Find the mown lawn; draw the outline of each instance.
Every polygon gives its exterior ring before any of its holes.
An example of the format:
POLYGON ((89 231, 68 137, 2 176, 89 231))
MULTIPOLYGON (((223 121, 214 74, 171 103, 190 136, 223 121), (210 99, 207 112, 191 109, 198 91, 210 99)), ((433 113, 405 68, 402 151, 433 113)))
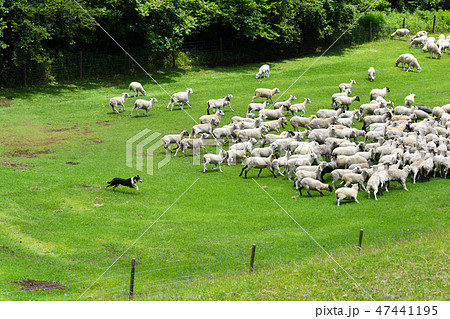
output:
MULTIPOLYGON (((395 183, 390 191, 376 201, 361 192, 358 198, 362 204, 350 203, 336 207, 334 195, 293 198, 298 193, 286 176, 275 179, 267 170, 258 178, 256 170, 250 171, 248 180, 238 176, 242 166, 222 166, 223 173, 209 169, 205 174, 192 156, 171 158, 167 164, 158 169, 158 164, 165 159, 165 150, 161 147, 139 159, 133 150, 133 168, 126 165, 126 141, 145 129, 163 135, 190 129, 205 111, 207 99, 219 98, 231 93, 233 112, 226 108, 221 124, 229 123, 233 115, 243 116, 256 87, 278 88, 282 91, 274 98, 284 100, 292 93, 301 101, 308 96, 313 102, 307 105, 307 116, 330 106, 330 98, 340 82, 358 81, 351 91, 362 98, 353 107, 368 102, 370 89, 388 86, 392 92, 386 97, 401 106, 406 95, 416 93, 416 102, 432 107, 449 103, 450 85, 448 78, 450 56, 446 52, 439 61, 416 49, 409 49, 406 41, 392 40, 375 42, 329 53, 318 60, 318 55, 272 62, 270 78, 254 80, 259 64, 209 69, 192 68, 152 73, 160 87, 145 75, 125 76, 28 88, 1 90, 3 106, 0 110, 0 170, 3 181, 0 185, 0 300, 57 300, 126 299, 129 282, 129 266, 131 258, 137 258, 136 297, 151 300, 319 300, 385 300, 448 299, 448 269, 449 181, 439 178, 413 185, 408 179, 408 193, 395 183), (140 81, 147 90, 147 97, 155 97, 159 100, 148 116, 129 117, 135 98, 126 99, 126 112, 114 114, 108 104, 110 98, 126 92, 131 81, 140 81), (138 174, 144 179, 139 192, 121 187, 114 192, 104 188, 106 180, 116 177, 128 178, 138 174), (191 109, 167 111, 168 95, 189 88, 195 92, 190 99, 191 109), (66 286, 65 290, 25 292, 18 283, 25 280, 57 282, 66 286), (399 54, 413 52, 421 64, 422 73, 402 71, 393 64, 399 54), (251 244, 258 245, 254 276, 247 276, 251 244), (365 230, 362 255, 356 253, 360 228, 365 230), (367 81, 367 68, 376 67, 376 81, 367 81), (142 160, 143 172, 137 169, 136 160, 142 160), (336 264, 324 251, 334 255, 336 264), (342 265, 354 282, 336 263, 342 265), (151 175, 147 163, 154 169, 151 175)), ((216 152, 216 147, 210 144, 209 151, 216 152)))

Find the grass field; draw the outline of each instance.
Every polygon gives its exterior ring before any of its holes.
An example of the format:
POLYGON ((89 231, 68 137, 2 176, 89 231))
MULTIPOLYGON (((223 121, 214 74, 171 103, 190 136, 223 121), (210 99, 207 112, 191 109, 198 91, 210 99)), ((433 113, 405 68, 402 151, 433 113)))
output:
MULTIPOLYGON (((190 129, 205 111, 207 100, 233 94, 232 104, 235 113, 226 108, 222 124, 229 122, 233 115, 243 115, 257 87, 278 88, 283 92, 274 97, 283 101, 293 94, 301 101, 308 96, 313 102, 307 105, 307 116, 330 106, 330 96, 337 91, 338 84, 354 79, 353 95, 360 95, 362 103, 367 103, 370 89, 389 87, 388 99, 401 106, 406 95, 416 93, 416 102, 432 107, 449 103, 450 85, 448 77, 450 55, 446 52, 439 61, 416 49, 409 49, 406 41, 393 40, 370 43, 339 51, 332 51, 318 60, 318 55, 272 62, 270 78, 254 80, 259 64, 212 69, 192 68, 151 74, 161 87, 145 75, 127 76, 2 91, 0 150, 2 182, 0 188, 0 300, 124 300, 128 298, 130 259, 137 258, 135 299, 151 300, 448 300, 448 278, 450 182, 441 178, 413 185, 408 179, 408 193, 397 184, 377 201, 361 192, 358 198, 362 204, 350 203, 336 207, 334 195, 293 198, 298 193, 285 176, 274 179, 267 170, 258 178, 256 170, 250 171, 248 180, 238 176, 242 166, 222 166, 223 173, 209 169, 204 175, 191 156, 173 158, 159 170, 157 164, 165 159, 165 151, 161 146, 144 158, 133 157, 133 167, 126 166, 126 142, 144 129, 163 135, 190 129), (147 90, 147 97, 155 97, 159 100, 148 116, 129 117, 134 98, 126 100, 126 111, 115 115, 108 104, 109 98, 125 93, 131 81, 140 81, 147 90), (168 94, 184 90, 188 87, 194 88, 190 101, 193 109, 167 111, 168 94), (144 179, 139 192, 127 188, 105 189, 105 181, 115 177, 127 178, 137 174, 144 179), (421 64, 422 73, 402 71, 394 65, 395 58, 405 52, 413 52, 421 64), (58 282, 67 287, 63 290, 24 291, 18 283, 27 280, 58 282), (254 275, 247 275, 251 244, 257 245, 254 275), (376 67, 376 81, 367 81, 368 66, 376 67), (359 229, 364 229, 363 250, 357 251, 359 229), (149 158, 153 160, 153 175, 147 174, 149 158), (136 160, 143 160, 143 171, 137 170, 136 160), (324 251, 334 256, 335 263, 324 251)), ((217 149, 212 145, 207 148, 214 153, 217 149)))

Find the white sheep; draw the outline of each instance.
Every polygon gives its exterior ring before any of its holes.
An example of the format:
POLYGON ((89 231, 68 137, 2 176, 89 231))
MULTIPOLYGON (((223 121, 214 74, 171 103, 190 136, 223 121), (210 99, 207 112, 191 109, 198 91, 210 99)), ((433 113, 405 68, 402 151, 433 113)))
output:
POLYGON ((285 101, 276 102, 274 105, 274 109, 278 109, 282 107, 283 106, 287 109, 285 110, 289 110, 293 101, 298 99, 293 95, 290 95, 289 99, 285 101))
POLYGON ((130 117, 133 113, 135 109, 138 116, 139 115, 138 111, 139 109, 143 109, 147 111, 146 112, 145 115, 148 116, 150 110, 156 102, 158 102, 156 98, 151 98, 149 101, 141 99, 137 99, 131 112, 130 117))
POLYGON ((212 130, 212 123, 207 123, 205 124, 198 124, 193 126, 192 129, 191 134, 190 132, 189 138, 195 138, 196 135, 204 133, 208 133, 209 135, 213 135, 212 130))
POLYGON ((424 45, 426 42, 427 36, 425 35, 420 37, 414 38, 412 39, 409 45, 410 48, 412 48, 412 46, 417 47, 419 45, 424 45))
POLYGON ((130 95, 127 93, 122 93, 122 96, 120 97, 115 97, 111 98, 109 102, 114 112, 114 113, 118 114, 119 113, 117 110, 117 106, 121 105, 122 107, 123 112, 125 109, 124 103, 126 98, 130 98, 130 95))
POLYGON ((308 135, 308 141, 316 141, 317 143, 324 144, 326 140, 326 139, 330 137, 330 130, 328 129, 313 129, 308 135))
POLYGON ((384 89, 372 89, 370 93, 369 98, 370 101, 375 100, 376 100, 377 97, 380 96, 384 98, 386 98, 387 93, 390 92, 389 88, 387 87, 382 88, 384 89))
POLYGON ((388 173, 389 175, 389 182, 394 181, 400 182, 402 186, 407 192, 408 190, 406 186, 406 180, 409 174, 410 174, 411 168, 408 164, 401 169, 389 167, 388 173))
POLYGON ((284 117, 284 112, 289 109, 284 105, 277 109, 273 110, 269 109, 264 109, 259 112, 259 115, 265 115, 268 120, 274 120, 284 117))
POLYGON ((230 101, 232 97, 233 99, 233 95, 229 94, 228 95, 224 97, 221 99, 215 99, 217 100, 212 99, 207 101, 207 112, 208 116, 210 113, 210 109, 217 109, 221 110, 227 105, 234 113, 234 111, 231 106, 230 101))
POLYGON ((343 187, 338 189, 335 191, 335 195, 337 203, 337 207, 338 205, 339 207, 341 200, 353 200, 357 203, 359 204, 359 201, 357 200, 358 190, 358 184, 353 184, 351 188, 347 187, 343 187))
POLYGON ((408 65, 408 69, 405 71, 408 72, 412 69, 414 72, 414 68, 416 69, 419 74, 421 72, 421 68, 419 64, 417 59, 414 57, 409 57, 408 55, 405 59, 405 63, 408 65))
POLYGON ((337 96, 335 100, 335 109, 347 106, 347 110, 349 110, 349 106, 355 101, 360 101, 360 100, 359 96, 350 97, 346 96, 337 96))
POLYGON ((258 148, 254 148, 251 152, 251 157, 270 157, 273 153, 276 146, 272 144, 268 147, 258 148))
POLYGON ((309 124, 310 128, 315 129, 325 129, 332 125, 333 124, 335 124, 337 119, 337 116, 332 116, 334 117, 324 118, 318 118, 311 120, 311 122, 309 124))
POLYGON ((179 146, 174 156, 176 156, 179 150, 182 149, 183 154, 183 158, 185 155, 185 150, 189 149, 193 149, 193 153, 197 150, 201 151, 201 147, 202 148, 207 152, 206 148, 203 144, 205 140, 208 136, 208 134, 203 133, 200 138, 196 138, 192 139, 191 138, 187 139, 182 139, 179 144, 179 146))
POLYGON ((251 153, 253 146, 253 145, 257 143, 257 139, 253 138, 250 138, 248 141, 236 143, 230 146, 229 150, 244 150, 249 153, 251 153))
POLYGON ((309 177, 305 177, 300 181, 300 185, 299 190, 300 196, 302 196, 302 189, 304 188, 307 192, 310 197, 312 197, 310 190, 315 190, 319 192, 322 198, 324 195, 321 190, 327 190, 331 192, 332 192, 332 189, 330 185, 323 183, 318 180, 309 177))
POLYGON ((217 140, 219 140, 222 144, 229 140, 229 139, 232 135, 233 131, 238 128, 239 128, 240 124, 236 123, 228 125, 218 128, 216 128, 213 130, 213 134, 217 140), (226 138, 226 141, 223 139, 226 138))
POLYGON ((416 95, 411 93, 410 95, 409 93, 409 95, 405 97, 405 107, 410 107, 414 104, 414 100, 416 96, 416 95))
POLYGON ((238 159, 242 160, 241 161, 241 164, 243 164, 245 158, 247 158, 247 154, 246 150, 242 149, 237 149, 232 150, 229 150, 227 153, 227 165, 236 164, 238 159))
POLYGON ((140 92, 142 95, 146 96, 146 92, 143 88, 141 84, 138 82, 131 82, 129 86, 129 90, 130 92, 133 91, 134 95, 134 97, 136 97, 136 92, 138 97, 140 92))
POLYGON ((252 113, 250 112, 259 111, 266 108, 269 103, 269 101, 267 100, 262 103, 249 103, 247 113, 252 113))
POLYGON ((268 133, 267 128, 263 127, 258 127, 260 128, 250 129, 241 130, 237 133, 237 137, 238 141, 246 141, 250 139, 250 138, 254 138, 258 140, 262 139, 263 137, 263 133, 268 133))
POLYGON ((297 116, 298 112, 302 112, 303 113, 302 116, 306 115, 305 114, 305 112, 306 104, 311 103, 311 100, 309 98, 305 98, 304 102, 291 105, 289 109, 293 116, 297 116))
POLYGON ((171 143, 175 143, 178 149, 180 142, 183 137, 184 136, 188 136, 189 134, 189 132, 185 130, 184 130, 179 134, 174 134, 166 135, 161 138, 161 140, 163 143, 164 148, 170 153, 171 153, 171 149, 170 151, 169 146, 171 143))
POLYGON ((179 103, 181 104, 181 108, 183 111, 183 107, 186 103, 190 108, 192 108, 189 103, 189 98, 192 93, 193 95, 193 91, 192 88, 189 88, 185 91, 187 92, 182 92, 174 93, 171 97, 169 103, 166 108, 167 110, 171 104, 171 108, 170 111, 174 110, 173 109, 174 104, 179 103))
POLYGON ((294 131, 299 131, 299 127, 308 128, 306 129, 311 130, 310 123, 313 119, 317 118, 316 115, 311 115, 310 117, 306 118, 298 116, 295 116, 291 117, 290 122, 294 129, 294 131))
POLYGON ((332 100, 331 102, 331 106, 334 107, 335 107, 335 99, 339 96, 349 96, 351 93, 351 89, 345 89, 343 92, 335 93, 332 95, 331 100, 332 100))
POLYGON ((375 69, 374 67, 370 67, 368 70, 368 76, 369 80, 373 82, 375 78, 375 69))
POLYGON ((397 64, 402 63, 402 67, 404 71, 405 69, 404 65, 407 64, 406 61, 409 58, 413 58, 415 57, 411 54, 407 53, 403 54, 402 54, 396 59, 395 64, 397 68, 398 66, 399 65, 397 64))
MULTIPOLYGON (((357 173, 361 171, 361 169, 360 168, 348 169, 344 169, 336 168, 331 171, 332 181, 332 185, 333 189, 336 189, 336 182, 342 178, 345 174, 357 173)), ((336 166, 334 167, 337 167, 337 163, 336 166)))
POLYGON ((425 36, 427 36, 427 31, 419 31, 411 38, 413 39, 425 36))
POLYGON ((259 69, 258 73, 256 75, 256 79, 260 78, 262 75, 265 79, 266 75, 268 78, 270 75, 270 69, 269 65, 265 64, 263 64, 259 69))
POLYGON ((355 80, 350 80, 350 82, 348 83, 343 83, 339 84, 339 86, 340 92, 344 92, 346 89, 350 89, 351 90, 352 85, 357 83, 356 82, 355 80))
POLYGON ((433 55, 437 56, 438 59, 440 59, 442 55, 442 53, 438 46, 434 43, 428 43, 427 47, 429 52, 430 52, 430 59, 434 58, 433 57, 433 55))
POLYGON ((339 110, 325 109, 319 109, 316 113, 317 118, 329 118, 334 116, 338 117, 339 116, 344 112, 346 112, 341 108, 337 109, 339 110))
POLYGON ((227 156, 227 151, 225 150, 220 150, 219 154, 206 154, 203 156, 204 166, 203 173, 205 173, 207 169, 206 166, 208 164, 215 164, 215 169, 219 168, 219 171, 222 172, 220 164, 222 163, 227 156))
POLYGON ((239 176, 243 176, 242 175, 245 169, 245 178, 247 178, 247 174, 250 169, 253 168, 259 168, 260 170, 258 174, 258 178, 259 177, 261 173, 263 168, 267 168, 273 175, 276 179, 278 177, 275 173, 274 169, 277 169, 277 167, 273 167, 272 164, 274 157, 272 154, 271 156, 267 158, 259 157, 249 157, 245 159, 245 166, 243 167, 239 176))
POLYGON ((395 32, 390 35, 391 39, 392 39, 396 36, 400 37, 399 38, 399 39, 404 36, 406 36, 409 41, 410 37, 410 33, 409 29, 403 28, 399 29, 398 28, 395 32))
POLYGON ((253 103, 255 98, 261 97, 265 98, 268 100, 270 99, 273 104, 272 96, 276 94, 281 92, 280 91, 278 88, 270 89, 259 88, 255 90, 255 93, 253 97, 251 102, 253 103))
POLYGON ((204 115, 199 118, 200 123, 202 124, 215 123, 213 124, 217 127, 219 125, 221 118, 224 114, 223 110, 219 109, 215 114, 211 115, 204 115))
POLYGON ((262 126, 266 127, 269 132, 271 131, 275 131, 279 133, 281 133, 280 128, 284 126, 283 125, 287 123, 287 121, 285 117, 282 117, 276 120, 270 121, 268 121, 263 123, 262 126))

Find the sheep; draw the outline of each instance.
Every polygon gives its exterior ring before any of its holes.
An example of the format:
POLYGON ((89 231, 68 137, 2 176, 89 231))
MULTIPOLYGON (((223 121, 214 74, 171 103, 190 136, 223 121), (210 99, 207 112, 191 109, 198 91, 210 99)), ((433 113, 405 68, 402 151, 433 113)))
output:
POLYGON ((402 67, 404 71, 405 69, 404 65, 407 64, 405 60, 415 58, 414 55, 407 53, 403 54, 402 54, 396 59, 395 64, 397 68, 398 66, 399 65, 397 64, 402 63, 402 67))
POLYGON ((247 113, 246 116, 247 117, 233 116, 231 119, 231 120, 233 123, 247 121, 253 122, 254 120, 255 114, 251 113, 247 113))
POLYGON ((435 153, 431 152, 429 157, 420 163, 419 167, 419 171, 421 178, 422 183, 424 180, 424 178, 427 178, 428 182, 430 179, 430 175, 432 172, 434 168, 434 154, 435 153))
POLYGON ((351 90, 352 85, 357 83, 356 82, 355 80, 350 80, 350 82, 348 83, 343 83, 339 84, 339 86, 340 92, 344 92, 346 89, 350 89, 351 90))
POLYGON ((290 159, 290 151, 287 151, 285 155, 285 156, 278 158, 274 159, 272 163, 273 167, 277 167, 278 173, 282 176, 284 176, 282 172, 280 171, 280 167, 282 166, 284 167, 284 171, 286 171, 287 167, 288 160, 290 159))
POLYGON ((272 155, 274 150, 276 146, 272 144, 268 147, 262 148, 254 148, 251 152, 251 157, 268 157, 272 155))
POLYGON ((274 157, 272 154, 271 156, 267 158, 259 157, 249 157, 245 159, 245 166, 243 167, 239 176, 243 176, 242 175, 245 169, 245 178, 247 178, 247 174, 250 169, 253 168, 259 168, 260 170, 258 174, 258 178, 259 177, 261 173, 263 168, 267 168, 273 175, 276 179, 277 177, 274 170, 278 167, 273 167, 272 164, 274 157))
POLYGON ((305 98, 304 102, 291 105, 289 109, 293 116, 297 116, 298 112, 302 112, 303 113, 302 116, 306 115, 305 114, 305 112, 306 104, 311 103, 311 100, 309 98, 305 98))
POLYGON ((264 122, 262 125, 262 126, 266 127, 269 132, 271 131, 275 131, 279 133, 281 133, 280 129, 283 125, 287 123, 287 121, 285 117, 282 117, 278 119, 273 121, 264 122))
POLYGON ((335 198, 336 196, 337 206, 341 205, 340 204, 341 200, 353 200, 357 203, 359 204, 359 201, 357 200, 358 188, 358 184, 353 184, 351 188, 347 187, 342 187, 335 191, 335 198))
POLYGON ((222 163, 227 156, 227 151, 225 150, 220 150, 219 154, 206 154, 203 156, 204 166, 203 173, 205 173, 207 169, 206 166, 208 164, 215 164, 215 169, 219 168, 219 171, 222 172, 220 164, 222 163))
POLYGON ((260 115, 265 115, 268 120, 275 120, 285 116, 284 115, 285 110, 288 110, 288 108, 284 105, 277 109, 273 110, 269 109, 264 109, 259 112, 260 115))
POLYGON ((418 31, 411 39, 419 38, 420 37, 427 36, 427 31, 418 31))
POLYGON ((174 156, 176 156, 179 150, 182 149, 183 155, 184 158, 185 154, 185 150, 188 149, 193 149, 193 153, 196 150, 200 150, 200 152, 202 147, 207 153, 207 150, 203 144, 205 139, 210 135, 203 133, 200 138, 196 138, 192 139, 191 138, 187 139, 183 139, 179 142, 179 146, 174 156))
POLYGON ((450 114, 450 104, 447 104, 442 106, 442 110, 446 111, 445 112, 450 114))
POLYGON ((315 190, 319 192, 322 198, 324 195, 321 190, 326 190, 332 192, 332 189, 330 185, 321 182, 315 179, 309 177, 305 177, 300 181, 300 185, 299 190, 300 196, 302 196, 302 189, 304 188, 307 192, 310 197, 312 197, 310 190, 315 190))
MULTIPOLYGON (((336 182, 339 180, 346 174, 358 173, 362 171, 361 170, 360 168, 348 169, 343 169, 337 168, 337 163, 335 162, 331 162, 334 163, 331 167, 332 168, 334 168, 330 171, 332 178, 332 185, 333 189, 336 189, 336 182)), ((324 171, 328 169, 325 166, 324 171)))
POLYGON ((332 155, 335 156, 343 155, 348 156, 354 155, 358 152, 363 150, 363 146, 364 144, 362 141, 358 146, 352 147, 354 146, 345 146, 347 147, 340 146, 336 147, 332 152, 332 155))
POLYGON ((370 199, 370 192, 373 191, 375 199, 376 201, 377 199, 376 193, 377 194, 379 190, 382 196, 382 187, 384 186, 383 182, 383 178, 378 174, 377 174, 374 172, 367 182, 367 185, 366 190, 368 194, 368 198, 370 199))
POLYGON ((358 135, 355 130, 350 128, 338 129, 336 127, 332 126, 330 128, 330 135, 335 137, 337 138, 341 138, 350 140, 352 138, 355 140, 357 140, 358 135))
POLYGON ((263 137, 263 133, 268 133, 267 128, 263 127, 260 127, 260 128, 241 130, 240 130, 237 135, 237 139, 240 141, 246 141, 250 139, 250 138, 254 138, 258 140, 262 139, 263 137))
POLYGON ((444 50, 450 49, 450 41, 448 40, 441 40, 443 41, 438 41, 437 45, 440 51, 443 53, 446 51, 444 50))
POLYGON ((362 129, 364 130, 370 125, 374 123, 384 123, 393 116, 391 112, 389 112, 383 115, 376 115, 366 116, 363 120, 363 125, 362 129))
POLYGON ((248 141, 242 142, 237 143, 230 146, 229 150, 244 150, 248 152, 249 153, 251 153, 253 146, 253 145, 257 143, 257 140, 254 138, 250 138, 248 141))
POLYGON ((187 136, 189 135, 188 131, 184 130, 179 134, 167 135, 166 135, 161 138, 161 140, 165 149, 170 153, 173 152, 169 149, 169 145, 172 143, 175 143, 178 149, 180 142, 183 137, 183 136, 187 136))
POLYGON ((331 101, 331 106, 334 107, 335 105, 335 99, 339 96, 349 96, 347 95, 351 94, 351 89, 346 89, 342 92, 333 94, 331 98, 332 102, 331 101))
POLYGON ((296 140, 301 139, 305 136, 303 135, 299 136, 295 136, 295 133, 291 131, 286 131, 288 135, 287 136, 283 134, 278 135, 276 134, 267 134, 264 136, 263 137, 261 143, 261 147, 264 147, 264 145, 275 143, 276 141, 283 140, 292 141, 296 140), (295 137, 295 139, 292 138, 295 137))
POLYGON ((393 113, 396 115, 404 115, 409 116, 413 113, 413 109, 406 107, 402 106, 398 106, 393 109, 393 113))
POLYGON ((412 69, 414 72, 414 68, 416 69, 418 73, 421 73, 421 68, 419 64, 417 59, 414 57, 410 57, 408 55, 405 59, 405 63, 408 65, 408 69, 405 71, 408 72, 412 69))
POLYGON ((410 43, 409 46, 411 48, 413 47, 411 46, 417 47, 419 45, 424 45, 424 42, 425 44, 427 38, 426 36, 422 36, 422 37, 413 38, 410 43))
POLYGON ((337 117, 338 116, 344 112, 345 111, 341 108, 337 109, 339 110, 321 109, 319 109, 316 113, 317 118, 329 118, 335 116, 337 117))
POLYGON ((338 117, 336 123, 338 125, 344 126, 348 128, 350 128, 354 123, 354 116, 352 115, 351 117, 341 118, 343 117, 338 117))
POLYGON ((389 177, 389 182, 394 181, 398 181, 407 192, 408 190, 406 186, 406 180, 409 174, 410 174, 411 168, 409 165, 407 165, 402 168, 404 169, 393 168, 390 166, 388 171, 389 177))
POLYGON ((416 118, 415 120, 419 120, 430 119, 431 117, 430 115, 423 111, 415 108, 413 110, 413 114, 414 114, 416 118))
POLYGON ((196 135, 203 133, 207 133, 214 136, 212 132, 212 123, 208 123, 204 124, 198 124, 193 126, 192 129, 191 134, 190 132, 189 138, 195 138, 196 135))
MULTIPOLYGON (((323 168, 326 164, 326 162, 322 162, 320 166, 310 167, 311 169, 304 170, 302 167, 298 167, 295 172, 294 185, 298 190, 298 185, 301 180, 305 178, 311 178, 317 180, 319 180, 321 172, 323 168)), ((309 167, 305 167, 308 168, 310 168, 309 167)))
POLYGON ((131 82, 129 86, 129 90, 130 92, 133 91, 134 95, 134 97, 136 97, 136 92, 138 97, 140 92, 144 96, 146 96, 146 92, 143 88, 141 84, 138 82, 131 82))
POLYGON ((242 160, 241 161, 241 164, 243 164, 244 159, 247 158, 246 150, 242 149, 237 149, 239 150, 234 149, 236 150, 229 150, 227 153, 227 164, 230 165, 233 163, 234 164, 236 164, 238 159, 242 160))
POLYGON ((335 109, 347 106, 347 110, 349 110, 349 106, 355 101, 360 101, 360 100, 359 96, 350 97, 346 96, 337 96, 335 100, 335 109))
POLYGON ((254 111, 258 111, 258 112, 266 107, 269 103, 269 101, 267 100, 262 103, 249 103, 247 113, 250 113, 254 111))
POLYGON ((282 107, 283 106, 287 109, 285 110, 289 110, 293 101, 298 99, 293 95, 290 95, 289 99, 285 101, 276 102, 274 105, 274 109, 278 109, 282 107))
POLYGON ((123 112, 125 109, 124 103, 126 98, 130 98, 130 95, 127 93, 122 93, 122 96, 120 97, 115 97, 111 98, 109 102, 114 112, 114 113, 118 114, 119 113, 116 108, 119 105, 123 106, 122 107, 123 112))
POLYGON ((359 164, 368 163, 368 160, 365 158, 359 155, 353 155, 349 156, 341 155, 336 158, 337 167, 342 169, 348 168, 350 165, 355 164, 359 164))
POLYGON ((438 46, 434 43, 428 43, 427 48, 430 53, 430 59, 434 58, 433 57, 433 55, 437 56, 438 59, 440 59, 442 55, 442 53, 438 46))
POLYGON ((414 100, 416 96, 417 95, 411 93, 407 96, 406 96, 404 100, 405 100, 405 107, 412 106, 414 104, 414 100))
POLYGON ((425 42, 424 46, 423 46, 422 50, 424 53, 428 51, 428 47, 429 45, 434 43, 435 45, 436 43, 436 39, 433 37, 428 37, 425 42))
POLYGON ((367 169, 363 169, 361 173, 362 174, 354 173, 348 173, 343 175, 341 179, 342 179, 341 185, 344 184, 344 187, 348 187, 350 184, 354 184, 358 185, 365 191, 366 191, 366 187, 365 189, 364 183, 368 177, 367 169))
POLYGON ((215 114, 211 115, 204 115, 199 118, 200 123, 203 124, 215 123, 214 125, 217 127, 219 125, 221 118, 224 114, 223 110, 219 109, 215 114))
POLYGON ((308 135, 308 141, 316 141, 316 142, 321 144, 325 143, 325 140, 330 137, 330 130, 328 129, 313 129, 308 135))
POLYGON ((148 101, 141 99, 136 100, 133 108, 130 115, 131 117, 135 109, 137 114, 138 115, 139 115, 138 112, 139 109, 145 109, 146 111, 145 115, 148 116, 150 110, 156 102, 158 102, 156 98, 151 98, 150 101, 148 101))
POLYGON ((257 128, 261 127, 264 122, 263 118, 258 117, 253 121, 244 121, 240 122, 240 129, 250 129, 257 128))
POLYGON ((255 98, 261 97, 265 98, 268 100, 270 99, 273 104, 272 96, 276 94, 281 92, 280 91, 278 88, 271 89, 257 88, 251 102, 253 103, 255 98))
POLYGON ((299 155, 291 156, 287 163, 287 169, 288 179, 291 180, 291 174, 295 172, 298 166, 311 166, 314 161, 318 162, 318 157, 316 154, 312 153, 311 154, 305 155, 299 155))
POLYGON ((438 120, 442 119, 440 118, 447 112, 441 107, 437 106, 432 109, 432 115, 438 119, 438 120))
POLYGON ((382 137, 385 137, 387 131, 387 127, 385 127, 380 129, 374 130, 370 130, 365 136, 365 142, 368 141, 372 142, 377 141, 382 137))
POLYGON ((318 118, 314 115, 309 116, 311 117, 306 118, 298 116, 295 116, 291 117, 290 122, 294 129, 294 131, 299 131, 299 127, 303 127, 308 129, 309 130, 311 129, 310 124, 310 123, 312 120, 318 118))
POLYGON ((311 120, 310 125, 309 123, 310 128, 315 129, 322 129, 327 128, 331 125, 335 123, 336 123, 337 117, 335 116, 328 118, 318 118, 311 120))
POLYGON ((375 78, 375 69, 374 67, 370 67, 368 70, 368 76, 369 80, 373 82, 375 78))
POLYGON ((189 103, 189 99, 190 95, 194 93, 191 87, 186 90, 186 92, 182 92, 174 93, 171 97, 166 109, 168 109, 171 104, 171 108, 170 111, 174 110, 173 109, 174 104, 179 103, 181 104, 181 110, 183 110, 183 106, 186 104, 191 108, 192 108, 189 103))
POLYGON ((380 96, 384 98, 385 98, 388 92, 390 92, 389 88, 387 87, 386 87, 382 89, 372 89, 370 93, 369 98, 370 101, 375 100, 376 100, 377 97, 380 96))
POLYGON ((260 78, 262 75, 265 79, 266 75, 268 78, 270 75, 270 69, 269 65, 265 64, 263 64, 259 69, 258 73, 256 75, 256 79, 260 78))
POLYGON ((215 99, 217 100, 212 99, 207 101, 207 112, 208 116, 210 113, 210 109, 217 109, 221 110, 227 105, 234 113, 234 111, 231 106, 230 101, 232 97, 233 99, 233 95, 229 94, 228 95, 224 97, 221 99, 215 99))
POLYGON ((392 39, 396 36, 400 37, 399 38, 399 39, 404 36, 406 36, 409 41, 410 37, 410 33, 409 29, 403 28, 399 29, 398 28, 395 32, 390 35, 391 39, 392 39))
POLYGON ((222 139, 225 138, 227 142, 232 135, 232 134, 235 129, 239 128, 239 124, 235 123, 236 124, 227 125, 219 128, 215 128, 213 131, 213 133, 214 137, 220 141, 221 143, 225 143, 225 140, 222 139))

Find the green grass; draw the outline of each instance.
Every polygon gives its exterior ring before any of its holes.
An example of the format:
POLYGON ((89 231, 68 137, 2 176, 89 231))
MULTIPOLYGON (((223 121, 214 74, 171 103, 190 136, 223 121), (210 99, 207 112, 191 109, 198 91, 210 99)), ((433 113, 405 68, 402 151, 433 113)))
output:
MULTIPOLYGON (((146 76, 122 77, 2 91, 1 95, 15 98, 9 107, 0 107, 0 152, 1 156, 0 211, 0 300, 72 300, 82 295, 82 299, 127 299, 130 258, 137 258, 136 295, 143 299, 174 300, 192 299, 237 300, 316 300, 320 299, 357 300, 382 299, 402 300, 448 299, 448 276, 441 266, 448 262, 449 181, 439 178, 413 185, 408 181, 409 192, 394 188, 378 200, 368 199, 366 193, 359 194, 360 205, 349 203, 336 208, 334 195, 293 198, 297 193, 286 177, 274 179, 267 170, 258 179, 256 170, 250 171, 248 180, 238 176, 241 166, 223 166, 223 174, 210 169, 203 175, 202 166, 194 165, 192 156, 176 157, 160 169, 155 166, 166 157, 163 147, 153 153, 154 175, 145 174, 147 157, 144 157, 144 172, 126 166, 126 141, 145 128, 162 134, 177 133, 184 129, 189 130, 198 118, 205 113, 207 100, 232 93, 234 113, 227 110, 222 123, 228 123, 233 115, 243 115, 257 87, 279 88, 283 94, 274 97, 283 101, 292 93, 300 99, 308 96, 313 102, 307 106, 307 116, 322 108, 330 108, 330 95, 337 91, 338 84, 353 79, 358 82, 351 91, 367 104, 370 89, 387 86, 392 90, 387 97, 400 106, 406 94, 415 93, 417 102, 431 107, 448 103, 450 58, 447 52, 439 61, 408 47, 406 41, 393 40, 369 43, 340 51, 330 52, 320 59, 316 56, 272 62, 270 79, 254 80, 259 64, 214 69, 192 68, 152 74, 169 94, 191 87, 195 91, 190 100, 193 109, 166 111, 168 95, 146 76), (130 81, 142 82, 150 97, 156 97, 159 101, 147 117, 129 117, 134 98, 126 101, 127 111, 118 115, 113 114, 108 104, 109 98, 126 91, 130 81), (68 286, 66 290, 24 292, 16 282, 27 279, 58 282, 68 286), (127 188, 104 189, 105 181, 117 176, 126 178, 140 173, 144 180, 139 193, 127 188), (424 71, 407 73, 394 66, 395 59, 404 52, 414 52, 424 71), (288 213, 355 278, 364 290, 354 286, 347 276, 284 211, 288 213), (250 246, 257 243, 257 258, 254 276, 247 276, 250 246), (354 254, 360 228, 365 230, 364 245, 367 249, 360 256, 354 254), (366 79, 368 66, 376 67, 376 79, 373 84, 366 79), (295 271, 308 274, 304 280, 293 282, 295 271), (100 280, 93 282, 118 259, 100 280), (145 235, 132 245, 145 230, 145 235), (396 287, 409 287, 398 292, 396 287), (259 186, 267 186, 267 194, 259 186), (427 270, 413 268, 417 264, 427 270)), ((215 153, 215 146, 208 146, 215 153)))

